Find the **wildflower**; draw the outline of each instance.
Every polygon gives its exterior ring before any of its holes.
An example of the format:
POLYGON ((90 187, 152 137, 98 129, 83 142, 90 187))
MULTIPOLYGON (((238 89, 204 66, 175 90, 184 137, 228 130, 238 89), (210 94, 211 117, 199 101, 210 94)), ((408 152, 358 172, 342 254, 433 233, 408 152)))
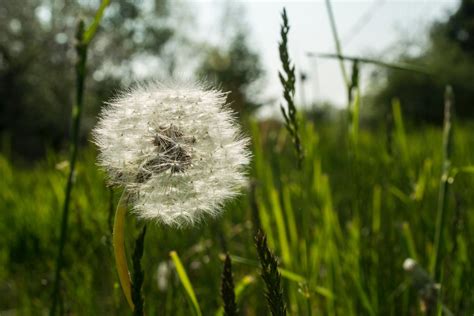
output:
POLYGON ((181 226, 194 223, 206 214, 217 215, 224 201, 235 196, 246 181, 244 170, 251 158, 247 147, 248 139, 242 136, 231 111, 225 103, 226 93, 213 89, 208 89, 201 84, 186 82, 163 84, 154 82, 147 85, 140 85, 123 93, 109 103, 102 112, 98 123, 93 132, 95 142, 99 148, 99 165, 107 171, 111 184, 123 186, 129 196, 134 212, 140 218, 153 220, 170 225, 181 226))

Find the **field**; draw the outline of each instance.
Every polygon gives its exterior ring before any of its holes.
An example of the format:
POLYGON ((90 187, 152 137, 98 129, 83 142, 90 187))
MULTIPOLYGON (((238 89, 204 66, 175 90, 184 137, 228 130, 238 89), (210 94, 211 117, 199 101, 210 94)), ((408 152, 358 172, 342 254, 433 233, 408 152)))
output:
MULTIPOLYGON (((279 49, 281 91, 281 119, 253 115, 260 105, 249 98, 247 89, 262 76, 257 55, 246 47, 245 32, 238 32, 227 55, 212 50, 195 77, 214 72, 227 92, 209 89, 206 83, 195 84, 181 81, 136 85, 111 101, 97 118, 99 107, 119 83, 99 74, 102 61, 107 67, 106 53, 91 44, 102 22, 108 30, 125 26, 117 41, 130 40, 128 27, 135 24, 137 37, 124 48, 146 47, 154 53, 175 34, 158 23, 139 25, 138 7, 130 3, 112 4, 103 0, 94 15, 76 24, 74 41, 64 33, 44 32, 66 50, 50 60, 60 78, 67 67, 76 76, 55 89, 36 87, 42 67, 32 76, 14 63, 0 43, 0 92, 10 98, 0 110, 9 115, 0 125, 0 315, 227 315, 372 315, 471 315, 474 311, 474 244, 474 130, 469 65, 457 61, 461 53, 469 57, 468 32, 462 27, 441 42, 432 33, 431 43, 419 60, 441 60, 444 68, 451 65, 438 55, 453 34, 461 44, 451 52, 456 68, 450 69, 420 66, 416 57, 391 63, 376 59, 348 57, 343 54, 330 1, 325 1, 337 54, 317 54, 311 57, 338 59, 347 95, 347 108, 300 107, 295 100, 297 82, 307 80, 303 73, 297 72, 288 47, 290 25, 285 8, 281 14, 279 49), (367 64, 384 69, 371 79, 374 94, 360 95, 360 67, 367 64), (243 183, 239 196, 215 211, 243 183), (246 149, 237 124, 249 141, 246 149), (63 104, 74 96, 71 111, 63 104), (380 75, 388 76, 379 85, 374 83, 380 75), (224 104, 237 112, 232 114, 223 109, 224 104), (199 218, 200 212, 217 215, 199 218), (456 118, 456 108, 466 116, 456 118), (246 167, 247 179, 242 174, 241 166, 246 167), (406 78, 415 84, 407 89, 406 78), (145 44, 145 33, 153 45, 145 44), (64 136, 66 124, 71 132, 64 136)), ((458 17, 470 22, 466 1, 446 23, 458 28, 458 17)), ((22 25, 16 17, 8 23, 13 38, 22 32, 22 25)), ((51 28, 56 7, 52 2, 48 16, 38 17, 39 26, 51 18, 51 28)), ((164 6, 144 10, 156 17, 169 14, 164 6)), ((116 43, 103 36, 101 44, 113 49, 116 43)), ((11 8, 23 13, 22 8, 9 1, 11 8)), ((435 23, 432 30, 443 30, 443 25, 435 23)), ((72 15, 64 19, 69 29, 72 15)), ((33 32, 39 29, 32 24, 27 30, 33 32)), ((125 50, 118 60, 131 54, 125 50)), ((22 38, 34 38, 27 31, 22 38)), ((156 22, 152 17, 141 22, 156 22)))
MULTIPOLYGON (((404 128, 402 118, 398 116, 393 129, 361 130, 356 145, 349 140, 344 126, 302 121, 301 134, 305 157, 299 171, 287 131, 281 124, 248 122, 248 132, 252 138, 253 162, 249 172, 252 183, 242 196, 228 205, 223 215, 191 228, 177 229, 148 224, 143 258, 145 311, 147 315, 188 315, 197 310, 186 292, 170 258, 170 251, 177 252, 188 275, 203 316, 221 312, 220 282, 225 251, 231 255, 238 308, 244 315, 256 315, 268 313, 254 240, 255 230, 260 224, 268 237, 269 248, 278 256, 286 307, 291 315, 421 315, 419 288, 427 285, 402 268, 405 258, 413 258, 429 274, 433 251, 443 154, 442 129, 431 127, 404 128)), ((47 312, 51 303, 52 283, 64 189, 69 167, 64 156, 51 153, 46 160, 28 166, 16 167, 6 154, 0 157, 1 188, 0 193, 0 306, 1 314, 37 315, 47 312)), ((94 147, 81 148, 72 196, 70 218, 61 291, 61 310, 72 315, 126 314, 129 310, 118 283, 111 244, 112 215, 121 192, 106 188, 104 177, 95 164, 94 147)), ((447 182, 446 203, 439 266, 441 288, 438 301, 457 316, 474 311, 474 274, 470 249, 474 248, 474 217, 472 212, 474 179, 468 172, 474 158, 473 126, 464 124, 454 127, 451 175, 447 182)), ((128 254, 132 253, 136 236, 143 225, 129 215, 127 219, 128 254)))

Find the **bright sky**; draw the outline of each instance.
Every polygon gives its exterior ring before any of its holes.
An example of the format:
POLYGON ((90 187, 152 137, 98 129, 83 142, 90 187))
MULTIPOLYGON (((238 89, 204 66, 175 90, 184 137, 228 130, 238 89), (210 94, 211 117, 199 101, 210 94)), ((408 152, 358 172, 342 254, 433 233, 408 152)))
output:
MULTIPOLYGON (((301 101, 303 91, 303 99, 306 104, 314 100, 329 100, 339 106, 343 106, 346 98, 341 73, 337 62, 332 60, 311 59, 306 56, 306 52, 334 52, 335 49, 325 4, 323 0, 303 1, 271 1, 267 0, 253 1, 241 1, 236 2, 242 7, 244 14, 242 21, 247 23, 251 45, 259 52, 266 72, 266 90, 262 92, 265 97, 275 99, 273 109, 275 109, 281 94, 281 88, 277 75, 280 65, 278 50, 280 16, 282 8, 286 6, 291 28, 289 37, 290 45, 290 55, 299 70, 306 72, 309 76, 304 89, 297 85, 297 97, 301 101)), ((358 1, 352 0, 340 1, 332 0, 333 9, 344 54, 355 56, 379 56, 389 59, 387 52, 398 39, 414 38, 420 41, 426 40, 426 29, 434 20, 446 18, 458 5, 458 0, 372 0, 358 1)), ((210 40, 223 39, 219 29, 223 1, 215 1, 193 0, 191 5, 198 19, 201 36, 210 40)))

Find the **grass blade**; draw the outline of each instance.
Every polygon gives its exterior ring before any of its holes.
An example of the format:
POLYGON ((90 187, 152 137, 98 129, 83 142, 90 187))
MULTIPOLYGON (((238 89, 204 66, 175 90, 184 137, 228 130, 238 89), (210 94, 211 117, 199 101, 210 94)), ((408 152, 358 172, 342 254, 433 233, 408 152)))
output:
POLYGON ((331 28, 332 33, 338 57, 342 75, 343 77, 344 83, 346 84, 346 88, 350 86, 349 78, 344 64, 344 59, 340 56, 342 56, 342 49, 337 30, 335 19, 332 8, 331 2, 330 0, 326 0, 326 6, 330 22, 331 28))
POLYGON ((400 99, 392 99, 392 109, 395 128, 395 138, 397 143, 404 163, 407 165, 409 164, 408 151, 406 135, 401 108, 400 99))
POLYGON ((280 204, 279 197, 277 192, 275 188, 272 188, 271 193, 271 201, 273 213, 277 226, 278 235, 281 252, 284 264, 289 267, 291 263, 291 258, 290 249, 288 241, 288 237, 286 231, 285 222, 280 204))
POLYGON ((132 310, 134 310, 134 306, 131 293, 131 283, 127 261, 125 249, 125 240, 124 236, 125 222, 125 217, 127 209, 127 203, 128 195, 124 191, 118 203, 114 220, 113 235, 113 244, 116 266, 121 287, 128 303, 132 310))
POLYGON ((340 54, 330 54, 308 52, 307 55, 311 57, 326 58, 335 59, 351 61, 356 61, 360 63, 366 64, 370 64, 387 68, 392 69, 412 72, 424 75, 433 75, 433 73, 421 66, 413 64, 403 63, 391 63, 369 58, 349 56, 340 54))
POLYGON ((406 221, 402 225, 402 235, 404 240, 410 257, 414 259, 414 260, 418 260, 418 256, 416 250, 415 243, 413 237, 413 235, 411 231, 410 226, 406 221))
POLYGON ((296 249, 298 241, 298 234, 297 227, 292 204, 290 190, 286 185, 282 190, 283 203, 285 211, 286 218, 288 225, 289 235, 292 246, 296 249))
POLYGON ((97 11, 93 21, 89 26, 85 32, 83 38, 83 44, 88 45, 93 38, 96 33, 97 29, 104 14, 106 7, 110 4, 110 0, 102 0, 101 4, 97 11))
POLYGON ((170 256, 174 264, 179 278, 183 286, 188 297, 192 303, 194 309, 197 316, 202 316, 202 313, 194 291, 194 290, 180 259, 176 251, 171 251, 170 256))
POLYGON ((353 66, 352 77, 350 89, 349 89, 351 97, 350 96, 351 102, 349 112, 350 118, 349 123, 350 121, 350 133, 353 145, 356 150, 358 141, 359 130, 360 112, 360 107, 361 99, 360 95, 359 72, 358 63, 354 61, 353 66), (355 96, 352 95, 355 89, 355 96))
POLYGON ((430 269, 431 274, 436 281, 439 271, 437 271, 439 267, 440 254, 442 250, 443 242, 442 234, 443 234, 445 222, 445 214, 446 212, 448 199, 447 199, 449 184, 448 184, 451 167, 452 143, 452 115, 454 104, 454 98, 452 88, 448 86, 445 92, 444 124, 443 135, 443 149, 442 170, 442 174, 440 180, 440 184, 438 198, 438 206, 436 220, 436 227, 434 241, 434 249, 430 269))

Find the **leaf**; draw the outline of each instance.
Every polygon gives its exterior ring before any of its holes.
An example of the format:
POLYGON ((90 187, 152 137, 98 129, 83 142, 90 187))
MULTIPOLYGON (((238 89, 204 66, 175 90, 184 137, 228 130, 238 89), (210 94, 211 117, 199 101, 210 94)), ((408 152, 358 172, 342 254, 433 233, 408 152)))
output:
POLYGON ((101 4, 99 8, 96 13, 95 17, 93 21, 89 26, 85 32, 83 36, 83 41, 82 39, 83 44, 88 45, 93 38, 96 32, 102 18, 104 14, 106 7, 110 4, 110 0, 102 0, 101 4))
POLYGON ((170 254, 171 259, 172 259, 174 264, 180 280, 187 294, 193 305, 195 311, 197 316, 202 316, 202 313, 198 302, 195 294, 194 290, 180 259, 176 251, 171 251, 170 254))

